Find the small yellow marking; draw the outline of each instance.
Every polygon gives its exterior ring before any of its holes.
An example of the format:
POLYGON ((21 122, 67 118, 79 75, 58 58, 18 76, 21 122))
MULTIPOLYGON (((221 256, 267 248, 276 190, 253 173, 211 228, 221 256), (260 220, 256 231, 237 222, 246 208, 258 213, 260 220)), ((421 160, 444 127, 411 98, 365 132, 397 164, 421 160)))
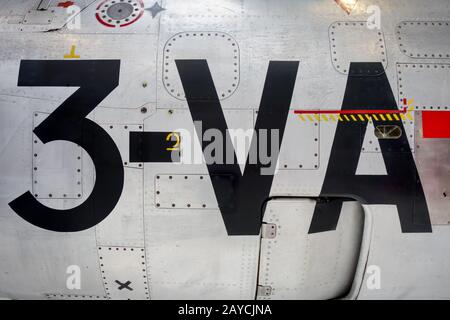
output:
POLYGON ((350 115, 353 120, 353 121, 357 121, 356 117, 354 115, 350 115))
POLYGON ((373 119, 374 117, 375 121, 378 121, 378 118, 376 114, 373 114, 373 119))
POLYGON ((309 120, 309 121, 313 122, 313 120, 311 116, 311 115, 308 114, 307 117, 309 120))
POLYGON ((328 120, 327 116, 323 114, 322 117, 324 121, 328 121, 328 120))
POLYGON ((365 121, 364 117, 360 114, 358 114, 358 118, 359 117, 361 121, 365 121))
POLYGON ((300 114, 299 117, 302 121, 305 121, 305 117, 304 119, 303 115, 300 114))
POLYGON ((392 121, 392 118, 390 114, 386 114, 386 118, 387 117, 389 121, 392 121))
POLYGON ((330 114, 329 116, 332 121, 336 121, 336 117, 335 119, 334 115, 330 114))
POLYGON ((398 121, 399 119, 400 118, 396 115, 398 114, 393 114, 394 119, 398 121))
POLYGON ((400 117, 402 120, 406 120, 406 118, 404 114, 402 113, 401 112, 400 117))
POLYGON ((320 116, 317 114, 315 114, 315 117, 317 121, 320 121, 320 116))
POLYGON ((408 111, 406 115, 409 120, 413 120, 413 119, 410 112, 409 113, 408 111))
POLYGON ((350 120, 347 115, 344 115, 344 116, 347 121, 351 121, 350 120))
POLYGON ((367 114, 365 115, 367 119, 367 121, 371 121, 371 117, 367 114))
POLYGON ((343 120, 340 114, 338 116, 339 121, 343 121, 343 120))
POLYGON ((178 133, 174 132, 172 132, 167 135, 166 140, 167 141, 171 140, 171 139, 173 135, 176 139, 175 145, 171 147, 166 148, 167 151, 170 151, 179 150, 180 141, 180 137, 178 133))
POLYGON ((70 54, 65 54, 64 57, 66 59, 79 59, 80 57, 80 55, 75 54, 76 48, 76 47, 77 46, 73 45, 72 44, 70 54))

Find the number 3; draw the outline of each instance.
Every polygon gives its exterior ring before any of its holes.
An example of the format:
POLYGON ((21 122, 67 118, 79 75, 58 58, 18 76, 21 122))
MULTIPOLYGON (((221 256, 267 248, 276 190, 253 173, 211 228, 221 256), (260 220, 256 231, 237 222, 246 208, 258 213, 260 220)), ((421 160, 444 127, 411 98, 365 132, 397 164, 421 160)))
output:
POLYGON ((120 198, 122 192, 124 179, 124 171, 119 150, 110 136, 98 125, 85 117, 106 97, 118 86, 120 66, 120 60, 85 60, 81 61, 47 60, 22 60, 20 66, 18 86, 44 86, 48 87, 69 86, 80 87, 77 91, 66 100, 33 131, 43 143, 59 140, 69 141, 79 145, 89 154, 95 166, 96 178, 93 189, 89 197, 81 204, 75 208, 64 210, 58 210, 45 206, 35 199, 29 191, 9 203, 10 207, 21 217, 35 226, 54 231, 65 232, 72 232, 84 230, 94 226, 107 217, 112 211, 120 198))

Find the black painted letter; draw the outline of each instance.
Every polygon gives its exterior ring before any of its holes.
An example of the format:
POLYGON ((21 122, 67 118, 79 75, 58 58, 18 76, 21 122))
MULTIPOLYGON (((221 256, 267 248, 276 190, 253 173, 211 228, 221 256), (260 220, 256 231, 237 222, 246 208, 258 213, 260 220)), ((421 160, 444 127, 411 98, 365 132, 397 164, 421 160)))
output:
MULTIPOLYGON (((386 176, 368 175, 355 175, 368 122, 339 122, 336 131, 325 179, 321 193, 321 197, 351 197, 357 199, 364 204, 396 204, 399 216, 402 232, 431 232, 430 218, 424 193, 417 170, 404 129, 402 121, 386 122, 373 119, 374 125, 394 124, 400 127, 403 133, 399 139, 380 139, 379 142, 387 172, 386 176)), ((383 66, 379 63, 352 63, 345 93, 342 110, 363 109, 372 110, 376 109, 397 110, 397 105, 388 80, 385 73, 376 76, 378 70, 383 70, 383 66)), ((309 233, 335 230, 337 225, 342 205, 342 200, 334 200, 330 202, 317 202, 310 228, 309 233)))
MULTIPOLYGON (((262 163, 257 151, 259 139, 260 129, 279 130, 279 145, 281 145, 294 87, 299 63, 295 61, 271 61, 269 65, 250 149, 251 154, 258 154, 257 160, 254 165, 247 160, 243 176, 234 153, 234 164, 207 164, 208 169, 226 228, 229 235, 259 235, 263 214, 263 203, 269 195, 273 179, 274 169, 268 174, 261 175, 261 169, 269 167, 262 163)), ((193 120, 202 122, 202 131, 197 133, 204 152, 209 142, 202 139, 204 132, 209 129, 218 129, 226 140, 224 147, 232 145, 230 136, 227 131, 227 125, 206 60, 175 60, 178 69, 193 120)), ((271 143, 270 134, 268 134, 266 150, 270 150, 271 143)), ((225 149, 222 154, 227 154, 225 149)))

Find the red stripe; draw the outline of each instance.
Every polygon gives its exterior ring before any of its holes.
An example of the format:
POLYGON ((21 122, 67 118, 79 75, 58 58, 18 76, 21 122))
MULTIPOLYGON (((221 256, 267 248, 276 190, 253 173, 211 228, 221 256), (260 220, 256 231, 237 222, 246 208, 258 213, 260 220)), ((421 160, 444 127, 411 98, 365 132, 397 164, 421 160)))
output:
POLYGON ((403 114, 407 113, 407 109, 406 107, 402 109, 404 110, 363 110, 365 109, 357 110, 294 110, 295 115, 296 114, 403 114))
POLYGON ((450 111, 422 111, 422 120, 423 138, 450 138, 450 111))

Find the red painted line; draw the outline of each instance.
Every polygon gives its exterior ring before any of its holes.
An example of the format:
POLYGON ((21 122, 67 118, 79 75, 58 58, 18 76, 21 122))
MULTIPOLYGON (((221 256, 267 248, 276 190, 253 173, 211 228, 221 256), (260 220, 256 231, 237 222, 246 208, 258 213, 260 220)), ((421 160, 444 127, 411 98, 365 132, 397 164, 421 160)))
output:
POLYGON ((296 114, 406 114, 407 112, 407 108, 405 107, 401 110, 366 110, 362 109, 358 110, 357 109, 353 110, 294 110, 295 115, 296 114))

